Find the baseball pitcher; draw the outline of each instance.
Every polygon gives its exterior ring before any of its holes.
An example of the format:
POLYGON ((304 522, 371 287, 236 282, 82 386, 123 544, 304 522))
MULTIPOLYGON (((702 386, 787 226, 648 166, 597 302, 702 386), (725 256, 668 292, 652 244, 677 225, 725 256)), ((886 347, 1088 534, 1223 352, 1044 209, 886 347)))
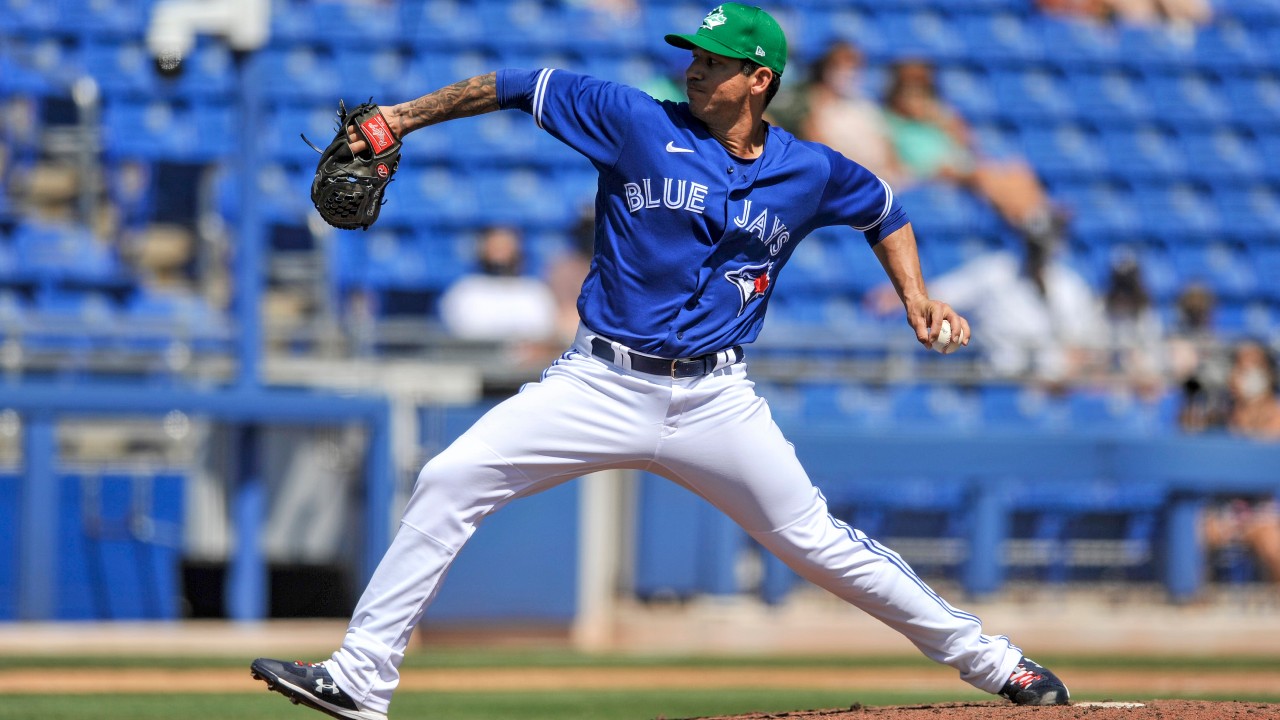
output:
MULTIPOLYGON (((861 233, 893 283, 918 342, 932 347, 946 321, 957 346, 969 344, 970 328, 964 317, 926 292, 911 224, 889 186, 871 172, 823 145, 801 141, 762 119, 785 71, 788 44, 775 18, 756 7, 727 2, 708 13, 695 33, 666 35, 667 43, 692 52, 685 75, 688 103, 660 102, 630 87, 558 69, 505 70, 465 80, 407 103, 379 108, 397 139, 435 124, 504 109, 524 111, 538 127, 583 155, 599 172, 594 257, 577 302, 581 323, 575 342, 542 376, 488 413, 422 469, 394 540, 361 596, 341 646, 327 661, 312 664, 256 659, 251 672, 275 691, 337 718, 385 719, 410 635, 436 594, 451 562, 483 519, 508 503, 588 473, 615 468, 644 469, 679 483, 719 508, 798 574, 893 627, 930 658, 955 668, 963 681, 1021 704, 1066 704, 1068 690, 1050 671, 1024 657, 1007 637, 985 634, 979 619, 948 604, 891 549, 833 517, 748 377, 746 347, 760 330, 780 273, 803 238, 818 227, 846 225, 861 233)), ((353 131, 351 152, 370 149, 353 131)))

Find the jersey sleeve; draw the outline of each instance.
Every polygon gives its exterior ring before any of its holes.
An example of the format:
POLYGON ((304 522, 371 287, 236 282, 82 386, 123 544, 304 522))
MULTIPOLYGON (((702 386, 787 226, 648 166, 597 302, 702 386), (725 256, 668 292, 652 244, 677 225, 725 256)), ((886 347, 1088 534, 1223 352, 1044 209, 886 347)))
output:
POLYGON ((531 114, 538 126, 597 164, 611 168, 617 161, 639 103, 654 101, 641 91, 627 86, 557 69, 546 68, 538 71, 504 70, 497 72, 497 88, 499 104, 503 109, 519 109, 531 114))
POLYGON ((817 146, 830 164, 830 173, 819 204, 818 219, 825 225, 847 225, 863 233, 868 243, 873 246, 896 230, 907 224, 908 218, 889 185, 869 170, 829 148, 817 146))

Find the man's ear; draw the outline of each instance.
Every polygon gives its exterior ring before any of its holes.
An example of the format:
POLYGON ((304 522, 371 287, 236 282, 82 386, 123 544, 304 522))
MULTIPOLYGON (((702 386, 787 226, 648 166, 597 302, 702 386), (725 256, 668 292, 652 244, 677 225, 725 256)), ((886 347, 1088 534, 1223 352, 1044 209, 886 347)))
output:
POLYGON ((762 66, 757 68, 752 76, 751 92, 754 94, 765 94, 774 76, 771 69, 762 66))

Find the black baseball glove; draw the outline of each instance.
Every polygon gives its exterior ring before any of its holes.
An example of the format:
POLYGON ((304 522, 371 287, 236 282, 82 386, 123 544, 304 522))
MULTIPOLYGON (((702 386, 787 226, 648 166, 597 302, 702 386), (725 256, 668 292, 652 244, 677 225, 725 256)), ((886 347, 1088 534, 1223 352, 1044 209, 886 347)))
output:
POLYGON ((343 102, 339 101, 337 133, 326 149, 321 150, 304 138, 321 155, 311 189, 311 198, 321 217, 332 226, 341 229, 368 229, 378 218, 384 199, 384 190, 397 170, 400 156, 401 142, 393 133, 378 106, 370 102, 362 104, 348 112, 343 102), (348 133, 352 130, 367 143, 367 148, 357 155, 351 151, 348 133))

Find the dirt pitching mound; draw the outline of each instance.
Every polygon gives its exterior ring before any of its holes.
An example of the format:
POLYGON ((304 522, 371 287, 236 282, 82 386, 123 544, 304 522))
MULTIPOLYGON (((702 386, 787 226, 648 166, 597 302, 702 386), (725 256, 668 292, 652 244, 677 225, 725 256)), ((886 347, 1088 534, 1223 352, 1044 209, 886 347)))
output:
POLYGON ((1080 720, 1241 720, 1262 720, 1280 717, 1280 705, 1251 702, 1219 702, 1176 700, 1155 700, 1140 702, 1083 702, 1065 706, 1037 707, 1021 707, 1002 702, 943 703, 913 706, 871 707, 856 705, 850 708, 700 718, 696 720, 875 720, 971 720, 981 718, 1055 720, 1063 719, 1080 720))

